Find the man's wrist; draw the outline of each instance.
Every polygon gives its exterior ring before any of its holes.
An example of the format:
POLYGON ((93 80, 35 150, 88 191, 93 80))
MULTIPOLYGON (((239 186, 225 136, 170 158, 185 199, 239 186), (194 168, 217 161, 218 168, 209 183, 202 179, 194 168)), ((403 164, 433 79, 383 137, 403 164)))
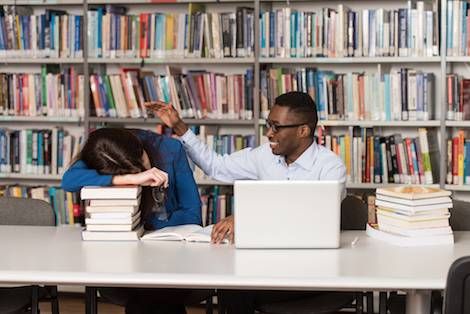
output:
POLYGON ((180 119, 174 126, 173 129, 175 133, 177 136, 181 136, 185 134, 187 132, 188 128, 186 124, 180 119))

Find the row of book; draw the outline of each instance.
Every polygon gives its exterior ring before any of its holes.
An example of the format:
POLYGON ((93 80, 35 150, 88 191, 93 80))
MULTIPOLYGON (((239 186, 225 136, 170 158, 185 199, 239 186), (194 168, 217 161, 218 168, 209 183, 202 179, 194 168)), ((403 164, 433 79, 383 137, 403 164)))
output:
POLYGON ((447 74, 446 78, 447 112, 447 120, 470 120, 470 79, 462 77, 461 75, 455 74, 447 74))
POLYGON ((83 221, 83 211, 78 193, 67 192, 58 187, 52 186, 32 186, 10 185, 0 186, 0 197, 30 198, 43 200, 51 204, 55 213, 56 221, 56 225, 67 225, 81 224, 83 221))
POLYGON ((464 130, 458 130, 451 138, 447 139, 447 167, 446 184, 452 184, 457 185, 470 184, 470 139, 466 138, 464 130))
MULTIPOLYGON (((250 147, 255 148, 255 135, 227 134, 216 135, 212 134, 207 130, 206 126, 197 126, 192 128, 193 132, 198 136, 200 140, 204 143, 210 148, 216 152, 221 155, 230 154, 245 148, 250 147)), ((194 176, 196 180, 204 180, 208 178, 202 171, 199 167, 195 167, 191 162, 191 166, 193 170, 194 176)))
POLYGON ((377 189, 375 203, 376 221, 368 224, 365 232, 372 237, 399 246, 452 245, 454 242, 453 232, 450 226, 449 221, 450 214, 449 210, 453 207, 450 191, 443 190, 436 188, 431 188, 415 186, 398 186, 400 187, 382 188, 377 189))
POLYGON ((367 56, 371 57, 382 56, 439 56, 439 30, 437 4, 426 6, 427 2, 423 1, 408 1, 408 7, 393 10, 377 9, 366 9, 358 11, 352 10, 340 3, 336 9, 328 8, 322 8, 315 10, 296 10, 289 7, 262 12, 260 16, 260 45, 262 57, 356 57, 367 56))
POLYGON ((446 44, 447 56, 465 56, 470 55, 470 16, 469 12, 470 6, 467 1, 457 0, 447 0, 447 8, 446 15, 447 13, 446 26, 446 44))
POLYGON ((23 129, 19 130, 7 129, 0 129, 0 168, 2 173, 10 173, 55 175, 62 174, 69 165, 73 158, 78 152, 82 137, 73 135, 60 128, 54 128, 50 129, 23 129))
POLYGON ((218 12, 204 13, 204 5, 189 3, 188 13, 169 13, 161 12, 133 14, 128 14, 125 7, 110 5, 95 8, 88 11, 88 27, 89 57, 120 58, 124 57, 133 58, 198 57, 214 58, 235 57, 251 57, 254 53, 254 9, 244 7, 237 7, 234 12, 216 13, 218 12))
POLYGON ((180 70, 167 68, 166 75, 160 75, 135 69, 122 69, 120 74, 100 75, 96 74, 90 75, 90 85, 93 102, 92 115, 99 117, 131 117, 136 118, 148 116, 144 103, 157 100, 172 103, 183 118, 244 119, 253 119, 253 90, 254 86, 253 73, 251 69, 244 74, 225 74, 203 71, 189 71, 183 74, 180 70))
POLYGON ((434 74, 406 68, 393 69, 388 73, 381 75, 374 73, 336 73, 332 71, 324 71, 311 68, 290 69, 286 68, 274 68, 261 71, 261 79, 260 83, 261 93, 260 107, 262 117, 266 118, 277 96, 288 91, 302 91, 308 93, 316 102, 318 115, 320 120, 379 120, 383 121, 400 120, 429 120, 433 118, 434 102, 434 74))
POLYGON ((21 116, 38 116, 61 117, 84 117, 84 96, 83 92, 84 84, 84 76, 76 73, 74 67, 66 68, 62 70, 58 69, 53 69, 56 67, 43 65, 41 68, 41 73, 0 73, 0 115, 21 116))
POLYGON ((373 129, 350 127, 347 133, 339 135, 333 135, 326 133, 322 128, 318 129, 316 137, 317 143, 333 151, 343 160, 347 171, 347 182, 354 183, 391 183, 414 184, 429 184, 438 183, 439 161, 439 154, 436 131, 419 128, 417 138, 404 137, 400 134, 395 134, 388 136, 375 135, 373 129))
POLYGON ((207 226, 213 224, 215 224, 233 213, 233 193, 226 191, 219 186, 215 186, 211 188, 204 188, 200 189, 201 201, 201 209, 202 225, 207 226))
POLYGON ((56 10, 46 9, 45 13, 35 15, 32 7, 3 5, 0 9, 0 56, 10 58, 44 58, 48 57, 55 58, 79 58, 83 56, 83 16, 71 14, 61 10, 56 10))

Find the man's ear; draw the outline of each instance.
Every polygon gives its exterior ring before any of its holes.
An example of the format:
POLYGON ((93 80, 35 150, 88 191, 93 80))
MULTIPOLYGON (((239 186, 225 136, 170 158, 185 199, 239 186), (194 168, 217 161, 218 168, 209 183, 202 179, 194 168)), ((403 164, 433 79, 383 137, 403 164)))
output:
POLYGON ((299 127, 298 132, 298 136, 302 138, 309 137, 311 136, 311 132, 312 132, 311 128, 307 125, 302 125, 304 126, 299 127))

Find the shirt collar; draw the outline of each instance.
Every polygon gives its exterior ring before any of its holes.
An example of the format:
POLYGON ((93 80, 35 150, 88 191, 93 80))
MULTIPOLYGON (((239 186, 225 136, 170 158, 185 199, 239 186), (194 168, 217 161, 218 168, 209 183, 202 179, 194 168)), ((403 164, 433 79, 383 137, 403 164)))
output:
MULTIPOLYGON (((316 159, 318 152, 318 143, 314 142, 291 164, 295 164, 307 170, 311 170, 316 159)), ((277 156, 278 158, 278 163, 281 163, 287 166, 287 164, 285 160, 285 156, 277 156)))

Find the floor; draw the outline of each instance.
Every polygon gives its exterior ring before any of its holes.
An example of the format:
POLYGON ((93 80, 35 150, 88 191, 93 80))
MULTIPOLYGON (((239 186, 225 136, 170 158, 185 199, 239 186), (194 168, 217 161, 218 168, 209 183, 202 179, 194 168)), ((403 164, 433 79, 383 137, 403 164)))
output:
MULTIPOLYGON (((81 294, 61 294, 59 298, 59 306, 60 314, 81 314, 85 313, 85 296, 81 294)), ((124 314, 124 310, 123 307, 118 306, 106 303, 99 303, 98 308, 98 314, 124 314)), ((51 314, 51 308, 49 303, 42 302, 40 305, 40 314, 51 314)), ((201 305, 201 308, 197 308, 193 307, 187 309, 187 314, 205 314, 205 310, 201 305)), ((214 314, 217 314, 217 311, 214 311, 214 314)))

